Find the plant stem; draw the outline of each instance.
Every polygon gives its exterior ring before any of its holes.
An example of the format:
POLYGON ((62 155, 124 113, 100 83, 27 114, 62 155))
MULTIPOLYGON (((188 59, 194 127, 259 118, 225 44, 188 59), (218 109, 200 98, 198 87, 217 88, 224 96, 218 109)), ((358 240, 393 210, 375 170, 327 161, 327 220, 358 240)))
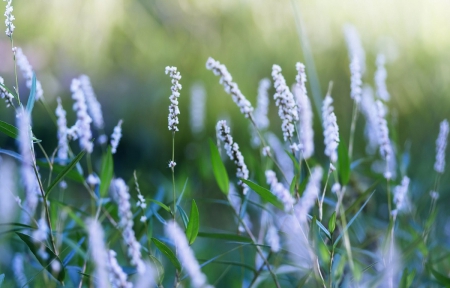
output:
POLYGON ((358 114, 358 107, 356 102, 354 102, 353 105, 352 119, 351 126, 350 135, 348 152, 350 162, 351 161, 353 153, 354 137, 356 125, 358 114))

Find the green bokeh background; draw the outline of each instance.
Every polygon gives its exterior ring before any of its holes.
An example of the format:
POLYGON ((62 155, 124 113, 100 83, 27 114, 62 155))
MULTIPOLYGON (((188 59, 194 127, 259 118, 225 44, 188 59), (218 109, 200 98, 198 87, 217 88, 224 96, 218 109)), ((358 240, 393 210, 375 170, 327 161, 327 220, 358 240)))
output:
MULTIPOLYGON (((170 171, 167 166, 171 156, 172 133, 166 129, 170 90, 170 79, 164 72, 165 65, 177 66, 182 75, 180 103, 180 132, 176 134, 177 187, 181 187, 189 176, 189 192, 197 198, 218 195, 209 165, 206 139, 215 137, 214 124, 223 117, 231 121, 232 133, 244 152, 257 155, 250 147, 249 124, 218 82, 218 78, 204 67, 209 56, 225 64, 244 95, 255 104, 258 83, 261 78, 270 76, 272 64, 279 64, 288 83, 294 83, 296 61, 306 62, 302 42, 308 40, 323 96, 330 80, 334 82, 333 94, 341 136, 348 141, 352 108, 348 54, 343 33, 343 25, 350 23, 358 29, 366 54, 366 71, 364 82, 373 85, 376 54, 385 53, 387 60, 387 86, 392 98, 389 107, 392 132, 397 135, 397 146, 402 151, 410 149, 410 165, 407 171, 414 184, 412 189, 418 199, 427 193, 434 180, 433 166, 439 122, 450 117, 450 58, 447 53, 450 49, 450 2, 435 0, 359 1, 355 0, 281 1, 242 0, 188 1, 88 0, 67 0, 27 1, 16 0, 14 4, 15 25, 14 44, 23 48, 43 86, 45 102, 54 111, 57 97, 61 97, 67 111, 72 105, 69 90, 71 79, 81 74, 87 74, 102 105, 107 134, 111 133, 118 120, 123 119, 123 136, 115 160, 115 174, 130 180, 133 170, 137 170, 144 188, 154 193, 156 187, 170 180, 170 171), (189 128, 190 87, 197 82, 204 83, 207 93, 206 131, 199 137, 194 137, 189 128), (306 38, 299 37, 302 26, 306 38)), ((40 103, 34 111, 34 131, 48 152, 56 148, 56 129, 40 103)), ((4 34, 0 38, 0 72, 8 86, 13 86, 13 65, 9 39, 4 34)), ((357 126, 355 158, 364 157, 363 121, 361 116, 357 126)), ((276 108, 270 103, 271 130, 281 137, 276 108)), ((322 160, 322 140, 319 121, 316 110, 316 154, 322 160)), ((2 120, 14 121, 13 112, 0 105, 2 120)), ((0 147, 14 147, 14 141, 0 134, 0 147)), ((441 201, 448 201, 448 181, 443 179, 441 201)), ((220 221, 213 219, 204 220, 212 227, 220 225, 220 221)), ((69 112, 69 125, 74 123, 74 114, 69 112)), ((20 91, 27 91, 21 78, 20 91)))

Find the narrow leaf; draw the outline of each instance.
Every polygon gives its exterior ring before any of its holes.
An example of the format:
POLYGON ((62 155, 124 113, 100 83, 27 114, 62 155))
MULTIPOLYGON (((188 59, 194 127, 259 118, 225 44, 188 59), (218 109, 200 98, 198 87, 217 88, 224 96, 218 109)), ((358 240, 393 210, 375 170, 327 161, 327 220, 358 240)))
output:
POLYGON ((229 191, 229 180, 227 172, 223 163, 220 156, 218 149, 211 139, 209 139, 210 149, 211 153, 211 157, 213 172, 218 185, 221 191, 226 195, 228 195, 229 191))
POLYGON ((199 215, 198 208, 196 204, 195 200, 192 200, 190 215, 189 220, 186 231, 186 235, 190 245, 192 245, 194 242, 198 234, 199 228, 199 215))
POLYGON ((265 188, 251 181, 243 179, 241 179, 241 180, 260 196, 265 202, 269 202, 270 203, 276 207, 282 210, 284 210, 284 209, 283 205, 279 202, 275 195, 272 194, 272 192, 265 188))
POLYGON ((100 178, 100 195, 101 197, 105 197, 110 185, 110 183, 113 177, 113 171, 114 165, 111 151, 111 147, 109 145, 107 152, 103 155, 102 162, 100 178))
POLYGON ((164 278, 164 268, 160 261, 155 257, 153 255, 149 255, 149 259, 154 266, 157 273, 157 279, 158 279, 157 283, 162 286, 163 285, 161 285, 164 278))
POLYGON ((166 205, 161 202, 158 201, 153 199, 149 199, 149 201, 154 203, 156 204, 165 210, 170 213, 172 213, 170 208, 166 205))
POLYGON ((28 247, 37 259, 42 266, 56 279, 61 282, 64 280, 65 274, 65 270, 63 265, 60 259, 49 248, 45 246, 45 251, 48 256, 45 260, 42 256, 41 248, 41 244, 31 237, 27 235, 22 233, 16 232, 16 233, 20 238, 28 247), (53 271, 51 263, 55 261, 59 262, 59 267, 60 267, 59 271, 53 271))
POLYGON ((329 221, 328 228, 329 232, 332 234, 334 232, 336 225, 335 226, 336 222, 336 212, 333 212, 333 213, 329 221))
POLYGON ((169 259, 178 271, 181 271, 181 265, 177 258, 175 254, 166 244, 155 238, 152 238, 152 240, 156 247, 169 259))
POLYGON ((338 147, 338 172, 342 185, 346 185, 349 181, 350 177, 350 161, 348 153, 347 147, 343 139, 340 139, 340 141, 338 147))
POLYGON ((11 125, 6 122, 0 120, 0 132, 1 132, 12 138, 17 139, 18 137, 18 130, 15 126, 11 125))
POLYGON ((34 73, 33 72, 32 83, 28 100, 26 108, 27 112, 31 115, 32 111, 34 107, 35 102, 36 90, 36 77, 34 73))
POLYGON ((86 152, 87 151, 83 150, 65 167, 63 171, 62 171, 57 175, 55 179, 50 185, 47 189, 47 191, 45 195, 45 198, 47 198, 49 194, 56 185, 72 170, 85 154, 86 152))
POLYGON ((187 226, 188 228, 189 218, 184 210, 181 206, 177 205, 177 209, 178 209, 180 213, 179 213, 183 221, 184 227, 187 228, 187 226))
POLYGON ((441 273, 436 270, 428 263, 424 266, 427 268, 440 284, 446 287, 450 287, 450 278, 441 273))
POLYGON ((372 192, 372 193, 364 203, 358 211, 352 218, 348 223, 346 227, 345 227, 341 233, 337 238, 333 246, 336 247, 337 245, 337 244, 342 237, 343 235, 348 229, 356 219, 357 217, 362 211, 369 201, 373 195, 375 191, 372 192))
MULTIPOLYGON (((65 176, 66 178, 74 181, 78 183, 83 183, 85 179, 84 178, 77 170, 70 170, 65 176)), ((67 166, 60 165, 53 162, 52 167, 53 171, 57 173, 60 173, 65 170, 67 166)), ((36 163, 39 167, 43 168, 50 169, 50 165, 49 163, 45 161, 37 160, 36 163)))

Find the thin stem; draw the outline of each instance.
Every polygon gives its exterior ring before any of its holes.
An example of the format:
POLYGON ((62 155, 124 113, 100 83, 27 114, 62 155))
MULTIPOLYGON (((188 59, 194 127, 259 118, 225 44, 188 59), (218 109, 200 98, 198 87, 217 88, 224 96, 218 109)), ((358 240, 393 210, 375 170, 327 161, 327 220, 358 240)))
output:
MULTIPOLYGON (((171 167, 172 172, 172 176, 173 192, 173 204, 174 208, 173 219, 175 222, 176 214, 176 190, 175 183, 174 170, 174 166, 171 167)), ((174 160, 175 135, 175 131, 173 131, 172 134, 172 162, 176 162, 174 160)))
POLYGON ((319 201, 319 219, 320 223, 322 221, 323 211, 323 204, 326 191, 326 190, 330 176, 331 172, 331 171, 330 167, 327 174, 327 177, 322 194, 322 195, 319 201))
POLYGON ((353 153, 354 137, 356 125, 358 114, 358 107, 356 102, 354 102, 353 105, 352 119, 351 126, 350 135, 348 152, 349 158, 350 161, 352 158, 353 153))
POLYGON ((16 54, 14 50, 13 38, 12 35, 10 36, 11 48, 13 52, 14 69, 15 77, 16 86, 15 88, 19 105, 20 106, 22 105, 20 100, 20 96, 18 82, 17 69, 16 58, 16 54))
MULTIPOLYGON (((261 265, 254 275, 253 279, 251 281, 249 286, 247 287, 250 288, 255 284, 255 283, 257 279, 261 273, 263 269, 265 266, 265 264, 261 264, 261 265)), ((267 260, 269 260, 273 253, 274 252, 270 251, 267 257, 267 260)))

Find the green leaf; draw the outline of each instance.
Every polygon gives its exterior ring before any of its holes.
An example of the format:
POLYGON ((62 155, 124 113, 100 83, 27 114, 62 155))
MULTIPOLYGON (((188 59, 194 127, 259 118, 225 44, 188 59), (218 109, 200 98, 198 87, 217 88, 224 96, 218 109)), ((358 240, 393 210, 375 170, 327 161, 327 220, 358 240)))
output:
POLYGON ((226 195, 228 195, 229 191, 229 180, 227 172, 223 163, 220 156, 218 149, 211 139, 209 139, 210 149, 211 153, 211 157, 213 172, 218 185, 221 191, 226 195))
POLYGON ((347 224, 347 225, 343 230, 339 236, 337 238, 333 246, 336 247, 337 245, 337 244, 342 237, 343 235, 348 229, 356 219, 357 217, 362 211, 369 201, 375 192, 374 190, 372 193, 360 208, 358 211, 351 219, 347 224))
POLYGON ((61 261, 58 256, 56 256, 52 250, 45 245, 45 251, 49 256, 45 259, 41 257, 41 251, 40 253, 41 243, 36 243, 37 241, 31 237, 25 234, 19 232, 15 232, 20 238, 28 247, 37 259, 42 266, 56 279, 62 283, 65 277, 65 270, 63 265, 61 261), (58 271, 53 271, 51 263, 54 261, 59 262, 60 270, 58 271))
POLYGON ((199 232, 198 235, 198 237, 208 238, 225 240, 229 241, 233 241, 250 243, 253 241, 250 238, 243 236, 233 234, 223 233, 215 233, 199 232))
POLYGON ((290 185, 290 190, 289 190, 291 194, 292 195, 293 195, 295 191, 295 187, 298 181, 298 176, 296 175, 295 174, 290 185))
POLYGON ((17 139, 18 137, 18 130, 16 127, 5 122, 0 120, 0 132, 1 132, 12 138, 17 139))
POLYGON ((281 204, 273 193, 267 189, 251 181, 243 179, 239 179, 244 182, 243 183, 247 184, 250 188, 258 194, 259 194, 261 198, 265 201, 270 203, 276 207, 282 210, 284 210, 284 206, 281 204))
POLYGON ((341 138, 338 147, 338 172, 341 183, 344 186, 348 184, 350 177, 350 161, 346 144, 345 143, 341 138))
MULTIPOLYGON (((77 170, 70 170, 65 176, 66 178, 74 181, 78 183, 83 183, 85 179, 84 178, 77 170)), ((62 173, 60 172, 64 171, 67 166, 60 165, 53 162, 52 167, 53 171, 57 173, 62 173)), ((50 169, 50 165, 49 163, 45 161, 37 160, 37 165, 42 168, 50 169)))
POLYGON ((189 218, 184 210, 181 206, 177 205, 177 209, 178 209, 180 213, 179 213, 181 217, 185 228, 187 229, 189 221, 189 218))
POLYGON ((441 273, 436 270, 428 263, 426 264, 425 265, 426 269, 434 276, 439 283, 440 284, 445 286, 446 287, 450 287, 450 278, 441 273))
POLYGON ((149 199, 149 201, 154 203, 156 204, 165 210, 170 213, 172 213, 170 208, 166 205, 158 201, 153 199, 149 199))
POLYGON ((152 238, 152 240, 156 247, 169 259, 178 271, 181 271, 181 265, 177 258, 175 254, 166 244, 155 238, 152 238))
POLYGON ((149 259, 152 264, 153 264, 156 269, 155 269, 157 273, 157 279, 158 279, 157 283, 160 285, 162 284, 164 277, 164 268, 160 261, 155 257, 153 255, 149 255, 149 259))
POLYGON ((110 185, 111 181, 113 177, 113 173, 114 165, 111 151, 111 147, 109 145, 107 152, 103 155, 102 162, 100 178, 100 195, 101 197, 105 197, 110 185))
POLYGON ((413 281, 416 273, 415 269, 414 269, 410 272, 409 273, 408 268, 405 268, 403 271, 402 277, 400 281, 399 286, 401 288, 407 288, 411 287, 413 281))
POLYGON ((328 229, 331 234, 334 232, 336 225, 336 212, 333 212, 333 213, 329 221, 328 228, 328 229))
POLYGON ((83 150, 65 167, 63 171, 62 171, 57 175, 55 179, 50 185, 47 189, 47 191, 45 195, 45 198, 47 198, 49 194, 56 185, 72 170, 85 154, 86 152, 87 151, 83 150))
POLYGON ((28 100, 26 108, 27 112, 31 115, 32 111, 34 107, 35 102, 36 90, 36 78, 35 73, 34 74, 33 72, 32 83, 28 100))
POLYGON ((196 200, 192 200, 190 215, 189 220, 186 231, 186 235, 190 245, 192 245, 194 242, 198 234, 199 228, 199 215, 198 208, 195 201, 196 200))

